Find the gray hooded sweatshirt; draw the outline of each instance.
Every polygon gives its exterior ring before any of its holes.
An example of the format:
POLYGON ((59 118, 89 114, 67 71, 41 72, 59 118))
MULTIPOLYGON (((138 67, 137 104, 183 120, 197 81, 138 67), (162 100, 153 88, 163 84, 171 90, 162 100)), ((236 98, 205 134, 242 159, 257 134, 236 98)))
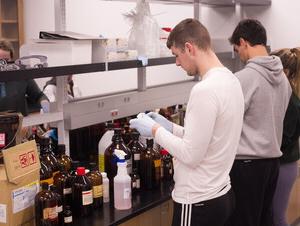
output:
POLYGON ((291 94, 291 88, 289 82, 284 73, 282 64, 279 57, 274 56, 263 56, 250 59, 244 69, 236 73, 236 75, 241 84, 244 96, 245 102, 244 120, 242 129, 241 138, 239 144, 236 159, 250 159, 273 158, 280 157, 282 154, 280 150, 283 130, 283 122, 285 114, 291 94))

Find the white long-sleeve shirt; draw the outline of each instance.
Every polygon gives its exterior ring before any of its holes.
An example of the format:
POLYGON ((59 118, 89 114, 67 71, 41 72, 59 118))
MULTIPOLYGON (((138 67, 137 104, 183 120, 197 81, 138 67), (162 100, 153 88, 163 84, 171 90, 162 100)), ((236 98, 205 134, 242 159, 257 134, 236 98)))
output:
POLYGON ((203 77, 202 81, 198 83, 192 88, 187 106, 185 120, 184 128, 173 123, 173 134, 161 127, 156 131, 155 140, 158 144, 167 149, 174 157, 174 174, 175 186, 172 194, 173 200, 179 203, 189 204, 196 203, 218 197, 227 193, 231 188, 229 175, 236 153, 241 133, 244 109, 244 100, 242 90, 238 80, 227 68, 221 67, 217 67, 209 70, 203 77))

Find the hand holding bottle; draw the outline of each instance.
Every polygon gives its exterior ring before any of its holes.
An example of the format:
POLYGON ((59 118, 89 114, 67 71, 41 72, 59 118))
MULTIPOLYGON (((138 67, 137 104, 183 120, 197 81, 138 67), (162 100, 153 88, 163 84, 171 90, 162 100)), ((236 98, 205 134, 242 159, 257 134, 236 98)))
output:
POLYGON ((147 115, 143 113, 139 113, 137 117, 138 118, 130 120, 130 128, 134 128, 134 129, 138 130, 138 131, 141 135, 142 136, 148 137, 152 137, 152 130, 153 126, 157 124, 154 120, 147 115))
POLYGON ((167 130, 172 133, 173 131, 173 123, 170 121, 166 119, 166 118, 159 114, 154 112, 149 112, 147 115, 167 130))

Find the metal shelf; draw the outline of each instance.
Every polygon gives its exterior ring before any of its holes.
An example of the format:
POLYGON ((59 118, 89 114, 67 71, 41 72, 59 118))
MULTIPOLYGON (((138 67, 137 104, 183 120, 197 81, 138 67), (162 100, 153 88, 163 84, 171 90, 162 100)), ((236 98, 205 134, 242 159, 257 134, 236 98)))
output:
POLYGON ((73 74, 89 73, 90 72, 105 71, 105 63, 95 63, 93 64, 86 64, 76 65, 60 66, 54 67, 40 68, 24 69, 20 70, 8 71, 0 71, 0 81, 7 81, 22 80, 39 78, 55 76, 61 76, 73 74))
MULTIPOLYGON (((63 76, 73 74, 78 74, 94 72, 101 72, 106 71, 126 69, 143 67, 141 61, 137 60, 129 60, 127 61, 122 61, 94 63, 90 64, 72 65, 52 67, 42 68, 37 68, 20 70, 10 71, 0 71, 0 82, 7 81, 22 80, 39 78, 48 77, 55 76, 53 77, 59 76, 63 76)), ((148 60, 148 66, 155 66, 175 63, 175 57, 163 57, 161 58, 152 58, 148 60)))

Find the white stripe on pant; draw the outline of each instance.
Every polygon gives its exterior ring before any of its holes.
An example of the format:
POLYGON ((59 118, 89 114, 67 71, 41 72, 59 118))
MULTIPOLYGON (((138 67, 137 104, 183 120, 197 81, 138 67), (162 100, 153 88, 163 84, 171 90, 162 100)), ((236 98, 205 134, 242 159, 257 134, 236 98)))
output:
POLYGON ((181 220, 181 226, 190 226, 191 224, 191 218, 192 208, 192 204, 182 204, 181 220))

